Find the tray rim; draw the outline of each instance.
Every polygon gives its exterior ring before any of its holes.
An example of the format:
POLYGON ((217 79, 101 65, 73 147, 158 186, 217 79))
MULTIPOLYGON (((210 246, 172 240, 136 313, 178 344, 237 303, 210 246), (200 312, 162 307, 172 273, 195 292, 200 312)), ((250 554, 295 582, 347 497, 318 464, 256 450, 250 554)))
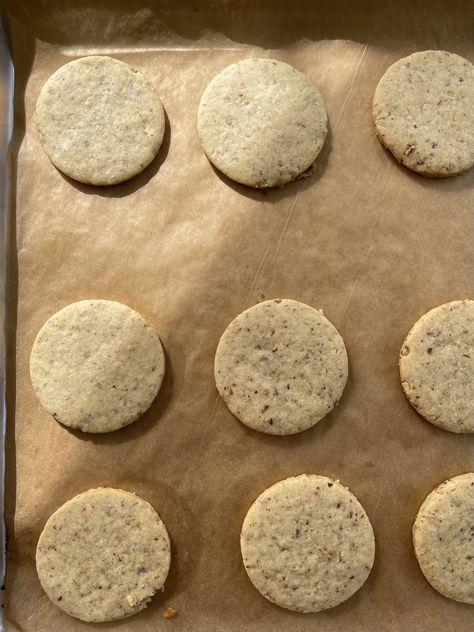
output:
POLYGON ((6 389, 7 375, 7 292, 8 264, 8 248, 10 233, 10 194, 11 190, 10 173, 10 151, 13 129, 14 67, 3 16, 0 16, 0 315, 2 332, 0 338, 0 513, 0 579, 1 583, 0 598, 0 632, 4 631, 4 620, 3 611, 7 537, 4 512, 5 486, 5 439, 7 415, 6 389))

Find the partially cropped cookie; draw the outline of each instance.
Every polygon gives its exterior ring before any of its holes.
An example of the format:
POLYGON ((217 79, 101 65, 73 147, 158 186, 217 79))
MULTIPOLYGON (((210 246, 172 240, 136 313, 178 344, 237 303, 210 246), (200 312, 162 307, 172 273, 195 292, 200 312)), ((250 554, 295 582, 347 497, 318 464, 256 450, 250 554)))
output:
POLYGON ((250 580, 261 594, 273 603, 287 609, 306 613, 319 611, 334 607, 350 598, 365 582, 373 566, 375 551, 374 533, 368 517, 358 500, 349 490, 338 482, 324 476, 303 474, 280 481, 263 492, 250 507, 243 523, 241 535, 241 547, 243 562, 250 580))
POLYGON ((467 60, 448 51, 428 50, 415 53, 396 62, 384 73, 376 89, 373 102, 373 114, 376 133, 380 141, 406 167, 425 176, 438 177, 455 176, 469 169, 474 163, 474 66, 467 60))
POLYGON ((399 364, 401 383, 406 396, 412 405, 425 419, 445 430, 457 433, 474 432, 474 300, 457 300, 439 306, 429 311, 418 320, 408 334, 404 342, 400 353, 399 364))
POLYGON ((204 151, 212 164, 234 181, 253 187, 260 188, 281 186, 301 176, 315 161, 323 147, 327 132, 327 116, 321 94, 305 75, 288 64, 270 59, 247 59, 231 65, 214 77, 202 96, 198 113, 198 132, 204 151))
POLYGON ((321 311, 299 302, 286 299, 275 299, 260 303, 243 312, 232 321, 220 339, 216 353, 214 370, 217 388, 230 410, 241 422, 257 431, 277 435, 287 435, 303 431, 314 425, 333 409, 341 397, 348 377, 348 360, 344 342, 336 329, 325 317, 321 311))
POLYGON ((165 368, 165 357, 158 333, 141 315, 123 304, 104 300, 88 300, 71 304, 56 313, 47 321, 38 334, 34 343, 30 360, 30 375, 35 392, 44 408, 58 421, 67 426, 89 432, 106 432, 120 428, 133 422, 150 407, 161 386, 165 368))
POLYGON ((147 502, 134 494, 119 489, 107 488, 98 488, 79 494, 61 506, 48 520, 39 539, 36 552, 36 567, 41 584, 51 602, 70 615, 87 622, 103 622, 127 617, 145 608, 154 594, 163 589, 170 565, 170 542, 166 527, 153 507, 147 502))
POLYGON ((437 486, 426 498, 420 508, 413 526, 413 540, 415 553, 424 576, 434 589, 446 597, 463 603, 474 604, 474 473, 470 472, 449 479, 437 486))
POLYGON ((142 74, 121 61, 105 56, 89 56, 72 61, 59 68, 47 81, 42 88, 36 107, 36 120, 39 137, 44 150, 54 165, 68 176, 81 182, 94 185, 113 185, 127 180, 147 167, 156 155, 162 143, 165 129, 165 118, 162 104, 156 91, 142 74))

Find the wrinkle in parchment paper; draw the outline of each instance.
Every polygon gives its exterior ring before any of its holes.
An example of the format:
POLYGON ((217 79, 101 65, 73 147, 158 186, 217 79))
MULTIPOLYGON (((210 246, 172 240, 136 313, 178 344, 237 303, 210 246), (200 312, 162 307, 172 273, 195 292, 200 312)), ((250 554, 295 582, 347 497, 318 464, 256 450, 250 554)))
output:
POLYGON ((6 603, 7 629, 29 632, 137 631, 218 632, 402 632, 466 632, 472 627, 472 609, 439 596, 425 581, 417 565, 411 543, 411 524, 424 496, 443 479, 473 468, 472 437, 449 434, 422 420, 403 397, 396 362, 402 341, 415 320, 432 306, 473 294, 472 207, 473 172, 446 181, 426 180, 400 167, 375 138, 371 118, 371 98, 380 76, 393 61, 416 50, 442 47, 472 59, 473 23, 469 2, 430 3, 419 0, 380 3, 372 0, 330 2, 210 1, 8 0, 7 5, 16 69, 15 204, 18 284, 17 355, 9 370, 15 371, 17 395, 8 420, 7 521, 10 540, 6 603), (310 471, 338 478, 358 496, 373 523, 377 544, 375 566, 365 586, 351 600, 332 610, 308 616, 283 610, 261 598, 248 580, 240 558, 239 531, 247 509, 260 492, 279 478, 310 471), (70 618, 49 602, 36 577, 34 558, 37 539, 49 515, 70 496, 99 485, 119 487, 136 492, 155 506, 172 535, 172 570, 164 589, 142 613, 122 621, 94 626, 70 618), (344 337, 350 360, 350 378, 339 406, 313 429, 291 437, 262 436, 237 422, 219 398, 213 380, 213 357, 221 332, 238 313, 261 299, 288 296, 322 309, 344 337), (158 329, 166 351, 166 374, 160 395, 144 417, 125 429, 100 436, 68 431, 44 412, 34 395, 28 373, 29 354, 36 333, 48 317, 68 303, 88 298, 114 299, 132 306, 158 329), (293 64, 318 86, 326 103, 331 131, 312 176, 279 190, 259 192, 234 184, 212 168, 200 147, 196 131, 196 112, 201 94, 212 77, 229 64, 249 56, 269 56, 293 64), (143 72, 158 90, 167 112, 168 128, 161 154, 141 176, 114 188, 94 189, 62 177, 42 152, 34 127, 34 109, 39 90, 50 74, 73 57, 93 53, 113 54, 143 72), (165 605, 179 611, 172 620, 162 618, 165 605))

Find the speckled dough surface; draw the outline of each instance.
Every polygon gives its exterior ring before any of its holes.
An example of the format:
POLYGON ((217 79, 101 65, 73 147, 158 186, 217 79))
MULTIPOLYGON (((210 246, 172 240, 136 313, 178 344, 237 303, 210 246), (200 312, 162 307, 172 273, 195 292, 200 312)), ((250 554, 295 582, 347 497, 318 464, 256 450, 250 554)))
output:
POLYGON ((98 488, 80 494, 65 503, 49 518, 39 538, 36 554, 36 566, 41 585, 52 602, 70 615, 84 621, 99 622, 124 618, 145 608, 155 592, 163 588, 170 565, 170 542, 166 528, 156 511, 149 503, 133 494, 122 490, 110 488, 98 488))
POLYGON ((141 172, 155 157, 162 143, 165 127, 165 118, 162 104, 156 92, 143 75, 123 62, 104 56, 90 56, 73 61, 59 68, 43 86, 36 107, 36 118, 38 133, 43 149, 57 168, 67 175, 81 182, 96 185, 110 185, 122 182, 141 172))
POLYGON ((120 303, 102 300, 89 300, 71 304, 58 312, 47 321, 38 334, 34 343, 30 360, 30 371, 33 387, 44 408, 59 421, 67 426, 89 432, 106 432, 120 428, 132 422, 148 409, 158 392, 164 376, 165 358, 158 334, 137 312, 120 303))
POLYGON ((411 404, 422 416, 435 425, 449 431, 459 433, 474 432, 474 300, 459 300, 447 303, 432 309, 417 321, 407 336, 401 349, 399 362, 400 376, 404 392, 411 404))
POLYGON ((334 607, 351 597, 365 582, 372 568, 375 552, 374 533, 370 522, 363 508, 355 496, 338 482, 324 476, 304 474, 277 482, 261 494, 250 508, 244 520, 241 535, 241 547, 244 566, 251 581, 260 593, 270 601, 287 609, 303 612, 314 612, 334 607))
POLYGON ((218 390, 232 413, 242 422, 253 429, 270 434, 285 435, 296 433, 307 429, 314 425, 332 410, 341 397, 348 376, 348 359, 343 340, 333 325, 326 319, 321 311, 299 302, 286 299, 274 299, 257 304, 236 317, 226 329, 219 342, 215 358, 215 379, 218 390))
POLYGON ((373 104, 373 114, 377 136, 385 147, 389 149, 400 162, 410 169, 426 176, 439 177, 453 176, 468 170, 474 163, 474 66, 467 60, 455 54, 444 51, 429 50, 415 53, 398 61, 388 68, 376 88, 373 104))
POLYGON ((313 164, 323 147, 327 131, 327 116, 321 95, 307 77, 290 65, 270 59, 247 59, 231 65, 218 74, 207 87, 201 99, 198 112, 198 132, 204 150, 210 161, 229 178, 249 186, 260 188, 279 186, 297 178, 313 164))
POLYGON ((452 478, 443 482, 427 496, 420 508, 413 526, 413 540, 416 556, 423 574, 434 589, 450 599, 474 605, 474 473, 470 472, 452 478))

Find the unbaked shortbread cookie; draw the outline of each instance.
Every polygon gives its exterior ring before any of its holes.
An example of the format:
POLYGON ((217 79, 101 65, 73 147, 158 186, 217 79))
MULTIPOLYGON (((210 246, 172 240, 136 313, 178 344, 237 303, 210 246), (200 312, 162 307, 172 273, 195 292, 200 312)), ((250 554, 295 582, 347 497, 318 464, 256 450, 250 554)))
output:
POLYGON ((303 431, 314 425, 333 409, 341 397, 348 377, 348 359, 343 340, 335 328, 324 316, 322 312, 302 303, 285 299, 274 299, 257 304, 236 317, 226 329, 219 342, 215 358, 215 377, 217 389, 232 413, 246 425, 260 432, 277 435, 287 435, 303 431))
POLYGON ((122 182, 141 172, 155 157, 161 145, 165 129, 165 120, 163 106, 155 90, 142 74, 120 61, 104 56, 89 56, 70 62, 58 69, 43 86, 36 107, 36 121, 40 140, 44 150, 55 166, 68 176, 81 182, 96 185, 110 185, 122 182))
POLYGON ((447 303, 432 309, 418 320, 408 334, 401 349, 399 361, 400 376, 404 392, 413 407, 425 418, 433 424, 449 431, 459 433, 474 432, 474 300, 459 300, 447 303))
POLYGON ((425 176, 442 177, 458 175, 471 167, 474 163, 474 66, 467 60, 455 54, 444 51, 430 50, 415 53, 398 61, 388 68, 376 88, 373 103, 373 111, 376 133, 380 141, 406 167, 425 176))
POLYGON ((373 528, 363 508, 355 496, 338 482, 324 476, 304 474, 283 480, 271 486, 260 495, 250 508, 244 520, 241 535, 241 547, 244 566, 251 581, 260 593, 270 601, 284 608, 302 612, 315 612, 334 607, 348 599, 365 583, 374 562, 375 546, 373 528))
POLYGON ((204 151, 211 162, 228 177, 238 182, 252 187, 263 188, 283 185, 303 174, 315 161, 323 147, 327 131, 327 116, 322 98, 316 87, 300 72, 288 64, 270 59, 247 59, 231 65, 218 74, 207 87, 201 99, 198 112, 198 132, 204 151))
POLYGON ((415 553, 424 576, 434 589, 446 597, 464 603, 474 604, 474 473, 470 472, 452 478, 443 482, 426 497, 420 508, 413 526, 413 540, 415 553))
POLYGON ((149 408, 160 388, 165 371, 165 359, 159 336, 152 326, 135 311, 120 303, 103 300, 88 300, 71 304, 58 312, 47 321, 38 334, 34 343, 30 360, 30 375, 35 392, 44 408, 62 424, 88 432, 107 432, 130 424, 149 408))
POLYGON ((150 504, 132 493, 112 488, 97 488, 80 494, 65 503, 49 518, 39 538, 36 554, 36 566, 41 585, 52 602, 70 615, 84 621, 101 622, 124 618, 145 608, 155 592, 163 589, 170 565, 170 541, 166 528, 158 514, 150 504))

